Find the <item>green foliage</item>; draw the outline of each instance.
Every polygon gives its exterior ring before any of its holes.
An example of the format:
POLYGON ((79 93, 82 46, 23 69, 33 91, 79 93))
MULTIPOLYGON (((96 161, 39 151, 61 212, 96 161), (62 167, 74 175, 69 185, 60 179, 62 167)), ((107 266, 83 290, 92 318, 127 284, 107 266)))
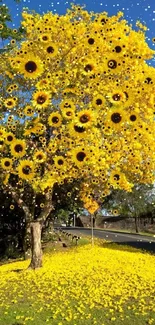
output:
MULTIPOLYGON (((0 36, 2 39, 3 40, 11 39, 12 38, 15 40, 19 41, 23 36, 25 32, 24 28, 20 26, 18 29, 14 29, 9 27, 8 24, 10 22, 12 22, 12 20, 9 8, 4 4, 2 5, 0 5, 0 36)), ((13 0, 17 3, 20 3, 20 0, 13 0)), ((1 0, 0 2, 2 2, 1 0)))
POLYGON ((154 189, 152 185, 149 186, 145 185, 137 185, 133 188, 133 192, 126 192, 121 190, 113 191, 113 193, 109 196, 109 200, 103 205, 106 209, 110 210, 111 214, 117 215, 119 214, 128 217, 140 216, 142 214, 152 211, 154 207, 155 196, 154 189), (117 213, 114 212, 116 211, 117 213))

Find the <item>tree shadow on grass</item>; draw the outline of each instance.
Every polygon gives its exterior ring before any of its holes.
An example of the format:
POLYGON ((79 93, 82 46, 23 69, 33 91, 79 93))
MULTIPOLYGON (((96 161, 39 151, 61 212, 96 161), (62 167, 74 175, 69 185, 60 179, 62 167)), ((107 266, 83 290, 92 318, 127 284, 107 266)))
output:
POLYGON ((25 269, 15 269, 11 271, 14 272, 19 273, 25 271, 25 269))
POLYGON ((150 242, 133 241, 123 242, 119 242, 115 241, 117 242, 106 242, 101 244, 102 247, 105 248, 109 248, 114 250, 118 250, 118 249, 122 251, 135 252, 138 250, 142 250, 143 253, 149 253, 154 255, 155 253, 155 242, 149 243, 150 242))

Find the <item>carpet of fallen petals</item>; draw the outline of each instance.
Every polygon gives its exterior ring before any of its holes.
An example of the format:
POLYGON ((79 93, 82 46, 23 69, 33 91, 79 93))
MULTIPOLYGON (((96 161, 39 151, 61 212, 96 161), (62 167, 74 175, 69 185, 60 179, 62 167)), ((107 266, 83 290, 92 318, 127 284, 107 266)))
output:
POLYGON ((122 320, 121 324, 126 324, 124 320, 128 310, 132 310, 133 314, 149 319, 147 324, 155 324, 154 319, 149 317, 155 310, 155 260, 154 256, 138 250, 103 242, 98 242, 92 248, 90 244, 83 246, 76 247, 66 251, 45 254, 43 268, 33 271, 27 269, 29 261, 20 261, 0 266, 0 324, 2 324, 2 320, 6 318, 6 324, 52 324, 63 325, 69 323, 74 325, 79 324, 94 324, 101 325, 113 323, 117 323, 117 319, 122 320), (11 323, 7 322, 11 314, 15 322, 11 323), (94 317, 94 313, 100 315, 100 318, 94 317), (40 323, 39 318, 45 320, 40 323))

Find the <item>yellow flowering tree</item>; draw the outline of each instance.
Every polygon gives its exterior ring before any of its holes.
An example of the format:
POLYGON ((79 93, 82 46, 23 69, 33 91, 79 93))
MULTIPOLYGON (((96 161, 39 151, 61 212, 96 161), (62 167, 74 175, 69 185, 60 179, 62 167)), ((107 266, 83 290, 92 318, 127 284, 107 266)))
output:
POLYGON ((144 26, 140 26, 137 32, 133 30, 123 18, 123 13, 119 11, 116 16, 109 17, 107 13, 89 13, 79 6, 74 6, 64 15, 60 16, 51 12, 41 15, 29 12, 23 12, 22 26, 26 29, 26 35, 23 41, 16 45, 1 57, 0 71, 1 77, 0 98, 1 120, 0 134, 1 164, 1 180, 4 191, 8 191, 19 206, 24 210, 27 223, 31 224, 32 238, 32 253, 31 268, 37 268, 42 264, 41 241, 41 231, 44 222, 52 210, 52 192, 55 184, 60 186, 78 179, 80 184, 79 189, 80 196, 89 211, 96 211, 100 203, 110 192, 112 188, 130 191, 135 183, 153 183, 155 178, 154 172, 155 156, 154 150, 155 134, 154 114, 155 110, 155 69, 145 62, 153 57, 154 51, 149 48, 145 40, 144 26), (40 204, 41 211, 39 215, 35 213, 36 201, 40 194, 44 198, 40 204))

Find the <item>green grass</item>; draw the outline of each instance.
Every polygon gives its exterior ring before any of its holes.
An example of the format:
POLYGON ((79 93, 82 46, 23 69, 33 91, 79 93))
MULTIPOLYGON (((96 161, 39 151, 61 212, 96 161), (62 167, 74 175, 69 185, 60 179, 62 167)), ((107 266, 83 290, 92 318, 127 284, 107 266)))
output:
POLYGON ((84 312, 80 311, 79 314, 77 311, 79 307, 75 305, 74 300, 70 306, 73 314, 76 314, 76 319, 67 320, 66 314, 63 318, 63 313, 57 317, 51 313, 43 304, 38 305, 38 312, 34 311, 34 307, 25 301, 17 305, 12 305, 8 310, 8 314, 5 309, 1 309, 0 325, 26 325, 24 324, 33 325, 43 325, 47 324, 54 325, 68 325, 66 324, 75 325, 109 325, 113 324, 118 325, 140 325, 155 324, 155 312, 150 312, 145 315, 141 315, 141 311, 136 313, 132 310, 125 308, 121 314, 116 312, 112 312, 112 308, 104 308, 102 305, 102 309, 91 309, 87 308, 84 312))
POLYGON ((81 246, 86 245, 90 242, 90 238, 80 238, 78 241, 78 246, 81 246))
POLYGON ((68 251, 68 250, 77 246, 79 246, 87 245, 90 241, 90 239, 84 238, 80 238, 78 241, 77 245, 76 244, 75 239, 72 241, 64 236, 65 235, 61 236, 62 242, 59 242, 58 240, 54 242, 48 242, 45 244, 43 244, 43 249, 44 253, 56 252, 63 251, 68 251), (66 243, 67 247, 63 248, 62 245, 62 243, 66 243))
MULTIPOLYGON (((144 317, 139 312, 136 316, 133 311, 126 310, 117 318, 115 318, 116 312, 114 316, 108 309, 101 308, 103 310, 94 309, 93 311, 88 309, 83 315, 79 314, 81 319, 78 319, 78 313, 76 319, 69 321, 62 317, 57 317, 56 319, 52 316, 50 312, 45 308, 36 314, 31 306, 27 303, 20 305, 12 307, 9 311, 9 315, 6 315, 0 318, 0 325, 26 325, 24 324, 33 325, 43 325, 47 324, 52 325, 69 325, 67 324, 74 325, 109 325, 113 324, 118 325, 141 325, 154 324, 155 313, 151 312, 144 317), (28 314, 27 315, 27 320, 22 320, 22 318, 18 319, 16 317, 28 314)), ((74 301, 71 307, 76 313, 77 308, 75 308, 74 301)), ((24 316, 23 319, 26 319, 24 316)), ((42 306, 39 307, 42 308, 42 306)))

